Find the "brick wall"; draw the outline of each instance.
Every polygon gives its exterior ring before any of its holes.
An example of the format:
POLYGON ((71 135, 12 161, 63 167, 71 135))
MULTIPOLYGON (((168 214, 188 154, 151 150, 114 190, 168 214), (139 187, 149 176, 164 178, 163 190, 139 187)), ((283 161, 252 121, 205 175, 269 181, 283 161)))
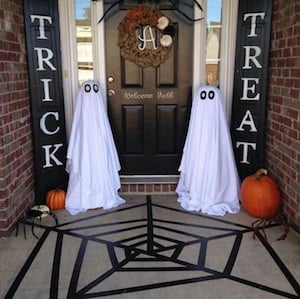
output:
POLYGON ((16 222, 23 214, 28 205, 33 199, 33 176, 32 153, 30 106, 29 100, 27 62, 24 31, 23 8, 23 0, 1 0, 0 3, 0 236, 8 236, 12 231, 16 222))
POLYGON ((270 81, 269 88, 267 126, 266 149, 266 154, 267 166, 278 183, 282 193, 284 214, 288 217, 288 221, 295 225, 300 232, 300 2, 293 0, 273 0, 272 38, 271 44, 269 78, 270 81))

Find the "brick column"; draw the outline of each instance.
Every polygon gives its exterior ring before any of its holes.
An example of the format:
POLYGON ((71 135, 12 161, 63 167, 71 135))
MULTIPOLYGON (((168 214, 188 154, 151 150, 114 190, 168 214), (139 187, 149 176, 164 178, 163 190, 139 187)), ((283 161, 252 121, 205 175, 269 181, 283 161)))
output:
POLYGON ((31 128, 31 122, 28 86, 28 76, 25 44, 23 10, 23 0, 7 0, 0 2, 0 236, 8 236, 14 228, 15 224, 23 215, 25 210, 32 201, 34 197, 31 128))
POLYGON ((272 174, 276 179, 282 192, 283 206, 283 210, 289 221, 300 231, 300 5, 299 1, 289 0, 274 0, 272 26, 272 38, 271 45, 269 77, 270 79, 269 88, 267 126, 266 151, 267 165, 272 174))

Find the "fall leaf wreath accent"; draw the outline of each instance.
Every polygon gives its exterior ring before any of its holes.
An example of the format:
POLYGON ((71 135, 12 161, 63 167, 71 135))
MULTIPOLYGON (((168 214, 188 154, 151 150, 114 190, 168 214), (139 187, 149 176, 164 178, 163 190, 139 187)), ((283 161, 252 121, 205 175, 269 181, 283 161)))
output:
POLYGON ((171 52, 174 41, 175 29, 170 19, 158 10, 149 6, 142 5, 128 11, 123 19, 120 23, 118 28, 119 32, 118 41, 122 57, 132 62, 141 67, 156 67, 165 62, 171 52), (139 34, 136 29, 141 29, 139 34), (149 44, 150 42, 150 47, 145 47, 149 44), (155 36, 158 32, 158 38, 155 36))

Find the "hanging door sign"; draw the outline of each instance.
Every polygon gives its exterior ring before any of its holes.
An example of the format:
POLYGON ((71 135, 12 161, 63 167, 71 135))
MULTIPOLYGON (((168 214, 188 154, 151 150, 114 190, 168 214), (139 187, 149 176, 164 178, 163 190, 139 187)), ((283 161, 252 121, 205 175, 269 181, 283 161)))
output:
POLYGON ((65 166, 66 152, 66 140, 63 97, 59 31, 58 8, 58 2, 51 0, 24 0, 24 10, 29 71, 30 85, 30 92, 32 116, 32 125, 34 145, 34 153, 36 196, 35 201, 38 203, 44 203, 46 193, 51 189, 60 187, 64 187, 66 180, 65 166))
POLYGON ((267 86, 268 60, 270 39, 272 4, 272 0, 239 0, 239 10, 236 51, 235 72, 232 111, 232 116, 231 131, 235 156, 239 173, 241 179, 253 173, 259 168, 263 167, 264 163, 265 124, 267 86))

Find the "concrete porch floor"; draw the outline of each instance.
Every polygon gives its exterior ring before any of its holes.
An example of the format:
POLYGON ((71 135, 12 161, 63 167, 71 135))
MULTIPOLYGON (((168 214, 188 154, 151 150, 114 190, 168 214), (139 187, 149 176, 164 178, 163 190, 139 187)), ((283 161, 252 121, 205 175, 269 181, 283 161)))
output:
POLYGON ((0 298, 40 299, 45 298, 117 298, 128 299, 143 298, 147 299, 158 298, 170 299, 179 298, 252 298, 300 298, 300 236, 292 229, 285 240, 279 241, 275 240, 283 233, 283 226, 274 225, 265 229, 268 241, 263 238, 261 229, 254 240, 250 224, 256 220, 242 211, 236 215, 227 214, 223 217, 215 217, 185 211, 178 205, 175 195, 126 196, 126 204, 111 210, 96 209, 72 217, 64 210, 54 211, 60 224, 56 225, 54 219, 48 215, 35 223, 34 232, 40 239, 35 238, 31 232, 31 225, 25 224, 27 239, 23 234, 23 223, 19 228, 19 235, 0 239, 0 298))

